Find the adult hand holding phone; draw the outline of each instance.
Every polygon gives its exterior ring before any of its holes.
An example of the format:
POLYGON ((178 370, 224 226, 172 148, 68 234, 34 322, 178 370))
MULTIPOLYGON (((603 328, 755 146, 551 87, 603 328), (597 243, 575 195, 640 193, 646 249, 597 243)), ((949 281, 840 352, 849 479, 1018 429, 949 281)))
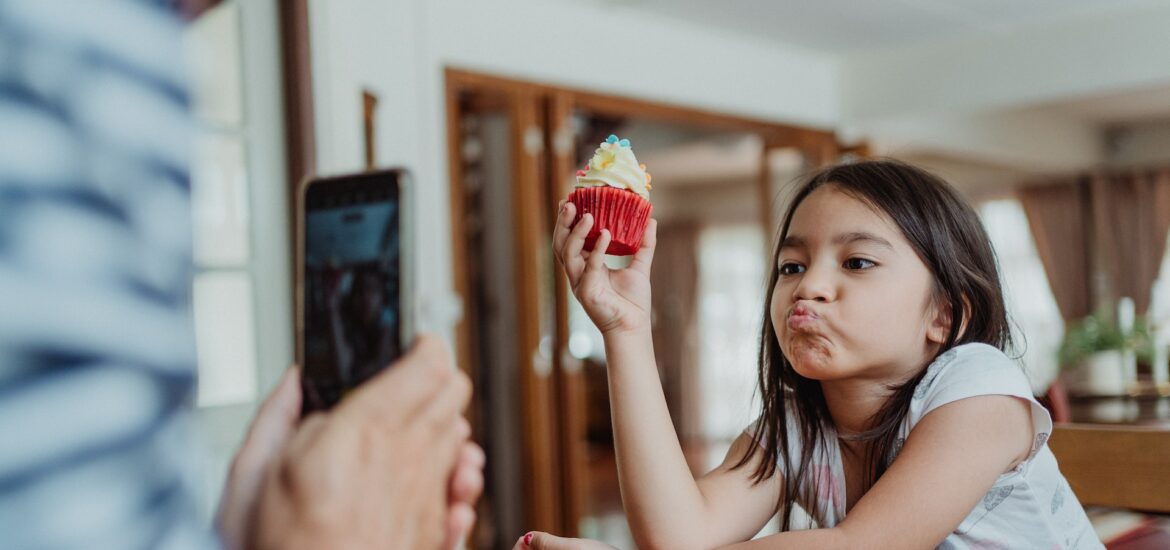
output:
POLYGON ((331 411, 311 414, 299 422, 301 397, 295 373, 286 377, 262 407, 232 468, 218 519, 228 547, 271 548, 333 548, 356 547, 408 548, 451 548, 470 528, 475 521, 474 504, 483 488, 483 451, 467 440, 471 430, 461 414, 471 394, 468 378, 452 367, 443 345, 434 337, 421 337, 402 359, 363 384, 331 411))

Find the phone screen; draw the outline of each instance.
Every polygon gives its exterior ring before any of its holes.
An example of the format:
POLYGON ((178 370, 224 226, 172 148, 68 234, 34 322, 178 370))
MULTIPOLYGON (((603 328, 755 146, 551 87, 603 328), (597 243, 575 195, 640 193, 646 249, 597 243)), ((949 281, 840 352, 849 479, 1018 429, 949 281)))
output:
POLYGON ((303 411, 307 412, 331 407, 349 391, 387 366, 399 356, 402 350, 401 332, 400 189, 398 173, 392 171, 313 181, 305 191, 302 305, 303 321, 303 411))

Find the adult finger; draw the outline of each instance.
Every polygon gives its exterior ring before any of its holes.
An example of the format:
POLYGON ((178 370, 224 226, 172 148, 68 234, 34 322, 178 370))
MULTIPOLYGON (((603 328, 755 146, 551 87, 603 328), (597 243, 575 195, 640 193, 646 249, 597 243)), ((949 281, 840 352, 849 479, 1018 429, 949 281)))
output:
MULTIPOLYGON (((453 548, 457 542, 465 539, 475 524, 476 517, 475 504, 483 488, 482 451, 473 443, 465 442, 456 461, 449 484, 446 517, 446 539, 443 548, 453 548)), ((470 427, 465 423, 466 433, 470 434, 470 427)), ((441 449, 438 454, 443 454, 441 449)))
POLYGON ((388 427, 393 427, 408 419, 416 416, 430 405, 437 395, 441 394, 457 373, 440 338, 425 334, 419 336, 405 355, 387 368, 356 388, 337 408, 338 414, 350 414, 371 415, 383 422, 389 421, 388 427))
POLYGON ((477 516, 474 507, 465 503, 461 503, 449 509, 446 520, 447 538, 442 548, 454 548, 458 542, 466 538, 474 526, 477 516))
POLYGON ((286 447, 285 455, 296 459, 315 448, 317 439, 328 433, 327 427, 329 423, 329 413, 323 412, 314 412, 302 420, 299 426, 286 447))
POLYGON ((644 233, 640 248, 635 254, 629 266, 630 268, 640 272, 648 277, 650 274, 651 266, 656 246, 656 238, 657 220, 651 219, 644 233))
POLYGON ((231 464, 228 480, 221 497, 216 523, 225 543, 225 547, 233 549, 247 547, 247 537, 254 510, 267 469, 276 461, 295 431, 299 420, 301 399, 299 370, 294 365, 285 374, 260 407, 252 423, 241 447, 231 464))
POLYGON ((449 490, 449 502, 454 504, 459 503, 474 505, 482 492, 484 484, 484 478, 483 469, 485 460, 483 451, 478 445, 472 442, 465 442, 462 447, 451 478, 449 490))
POLYGON ((299 421, 302 396, 300 384, 300 369, 294 366, 289 368, 273 390, 261 404, 245 438, 244 442, 236 461, 236 467, 250 467, 266 463, 279 453, 294 432, 299 421))
POLYGON ((470 380, 463 372, 453 370, 449 379, 449 383, 428 402, 420 411, 419 421, 425 422, 433 428, 438 429, 457 421, 462 424, 461 429, 470 435, 470 427, 466 420, 460 415, 469 403, 472 391, 470 380))

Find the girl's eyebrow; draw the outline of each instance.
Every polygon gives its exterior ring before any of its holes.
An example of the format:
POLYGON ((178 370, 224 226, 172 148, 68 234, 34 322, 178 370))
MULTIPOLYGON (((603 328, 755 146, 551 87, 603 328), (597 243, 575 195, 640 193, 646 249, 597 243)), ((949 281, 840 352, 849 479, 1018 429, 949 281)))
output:
MULTIPOLYGON (((887 240, 877 235, 868 232, 860 231, 855 231, 842 234, 835 237, 832 241, 833 244, 838 246, 856 243, 869 243, 884 247, 893 250, 893 245, 887 240)), ((807 243, 803 237, 794 235, 788 235, 783 241, 780 248, 782 250, 788 248, 796 248, 807 249, 807 243)))
POLYGON ((807 248, 804 238, 798 236, 788 235, 782 242, 780 249, 782 250, 786 248, 807 248))
POLYGON ((833 243, 839 245, 858 243, 858 242, 875 244, 893 250, 893 245, 887 240, 874 234, 862 231, 846 233, 839 235, 833 239, 833 243))

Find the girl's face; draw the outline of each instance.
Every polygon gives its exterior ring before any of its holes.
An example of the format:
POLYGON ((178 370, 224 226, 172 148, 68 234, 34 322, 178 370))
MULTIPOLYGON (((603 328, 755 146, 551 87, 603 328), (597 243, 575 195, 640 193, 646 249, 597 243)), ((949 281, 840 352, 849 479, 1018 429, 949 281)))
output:
POLYGON ((779 275, 770 306, 771 319, 782 351, 798 373, 807 378, 824 381, 849 379, 900 380, 912 374, 932 357, 947 335, 946 319, 940 317, 932 299, 934 284, 933 276, 890 217, 830 185, 814 190, 796 209, 778 259, 779 275))

